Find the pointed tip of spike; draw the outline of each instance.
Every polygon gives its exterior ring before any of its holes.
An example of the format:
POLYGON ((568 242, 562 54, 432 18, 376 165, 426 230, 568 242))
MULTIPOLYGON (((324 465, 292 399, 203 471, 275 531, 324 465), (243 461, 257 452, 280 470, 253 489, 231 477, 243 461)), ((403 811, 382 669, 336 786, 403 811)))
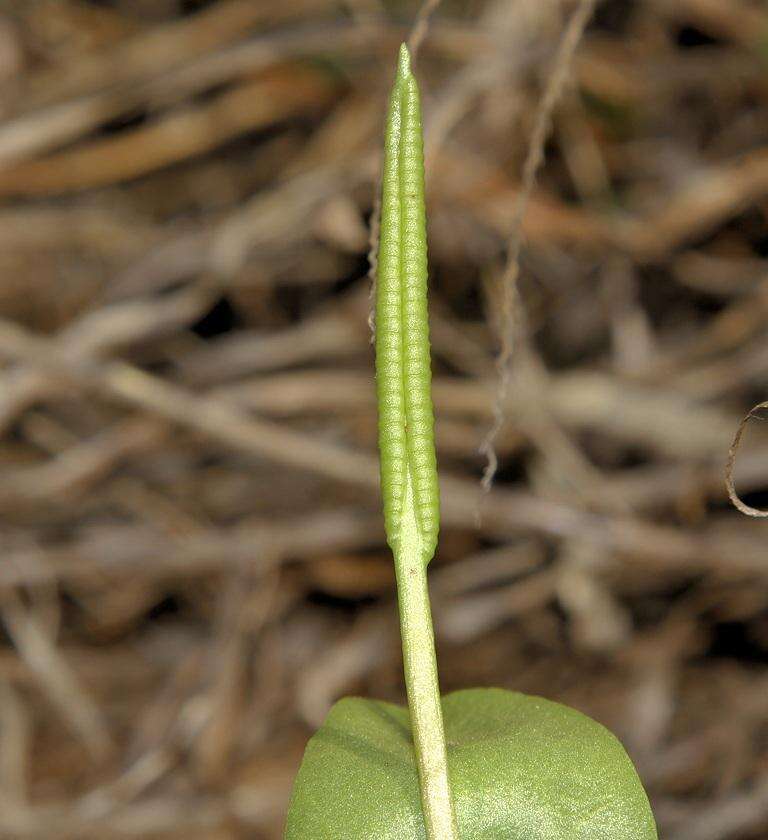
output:
POLYGON ((410 63, 410 55, 406 43, 402 43, 399 51, 398 68, 398 76, 405 78, 409 76, 411 72, 410 63))

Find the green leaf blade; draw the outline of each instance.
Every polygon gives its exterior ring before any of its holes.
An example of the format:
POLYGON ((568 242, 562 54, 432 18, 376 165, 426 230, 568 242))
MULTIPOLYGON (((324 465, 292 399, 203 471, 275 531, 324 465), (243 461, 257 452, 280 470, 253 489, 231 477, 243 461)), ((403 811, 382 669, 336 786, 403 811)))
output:
MULTIPOLYGON (((611 733, 579 712, 546 700, 497 689, 472 689, 447 695, 443 701, 452 789, 461 840, 657 840, 656 828, 645 792, 623 747, 611 733)), ((347 698, 338 703, 309 745, 296 783, 285 840, 422 840, 426 837, 410 737, 408 710, 378 701, 347 698)))

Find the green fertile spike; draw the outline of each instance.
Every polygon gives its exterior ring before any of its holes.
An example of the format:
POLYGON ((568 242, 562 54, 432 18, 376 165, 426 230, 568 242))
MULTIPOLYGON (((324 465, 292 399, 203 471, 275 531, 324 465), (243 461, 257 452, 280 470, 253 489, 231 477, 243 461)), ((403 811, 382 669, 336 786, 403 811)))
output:
POLYGON ((407 47, 401 46, 398 69, 390 101, 386 129, 376 307, 376 358, 382 491, 387 539, 396 556, 401 548, 404 517, 415 517, 422 559, 427 564, 434 554, 439 526, 439 498, 430 388, 431 378, 427 306, 427 251, 424 194, 423 149, 419 90, 411 71, 407 47))

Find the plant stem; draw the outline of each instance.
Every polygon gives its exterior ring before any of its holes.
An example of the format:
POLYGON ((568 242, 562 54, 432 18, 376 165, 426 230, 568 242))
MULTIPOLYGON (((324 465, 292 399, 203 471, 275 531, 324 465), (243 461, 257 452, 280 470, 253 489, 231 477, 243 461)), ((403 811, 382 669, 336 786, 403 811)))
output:
POLYGON ((401 524, 401 536, 395 560, 405 677, 412 731, 427 837, 431 840, 456 840, 458 836, 449 785, 446 747, 427 579, 427 566, 424 562, 422 542, 414 511, 412 481, 409 473, 406 483, 404 514, 401 524))
POLYGON ((427 581, 427 567, 435 551, 439 525, 439 496, 434 438, 427 300, 427 255, 422 127, 418 86, 411 70, 407 46, 402 45, 387 118, 376 295, 376 360, 382 495, 387 536, 395 558, 405 677, 427 840, 455 840, 458 836, 450 793, 444 730, 427 581))

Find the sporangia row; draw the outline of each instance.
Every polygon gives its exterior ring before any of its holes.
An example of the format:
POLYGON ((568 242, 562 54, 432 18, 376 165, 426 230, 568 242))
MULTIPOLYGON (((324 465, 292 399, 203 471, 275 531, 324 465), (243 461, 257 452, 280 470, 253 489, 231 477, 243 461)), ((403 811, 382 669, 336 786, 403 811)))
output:
POLYGON ((376 364, 379 416, 379 444, 381 460, 381 480, 387 540, 396 555, 405 517, 414 516, 420 537, 424 562, 428 563, 435 552, 439 523, 439 498, 434 440, 427 302, 427 253, 423 171, 423 147, 419 92, 411 71, 407 48, 402 47, 387 118, 376 301, 376 364))

